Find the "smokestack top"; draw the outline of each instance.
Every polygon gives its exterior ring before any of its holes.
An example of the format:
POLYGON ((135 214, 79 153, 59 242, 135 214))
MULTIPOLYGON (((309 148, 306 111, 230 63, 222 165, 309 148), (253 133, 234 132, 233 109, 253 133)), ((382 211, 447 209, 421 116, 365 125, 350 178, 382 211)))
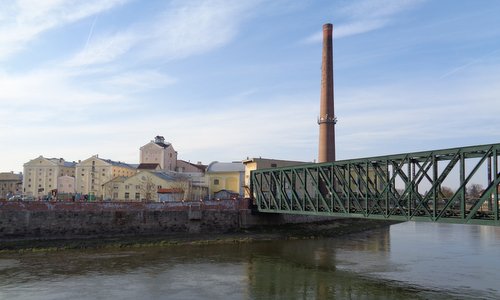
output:
POLYGON ((323 25, 323 30, 328 30, 332 31, 333 27, 334 26, 330 23, 327 23, 323 25))

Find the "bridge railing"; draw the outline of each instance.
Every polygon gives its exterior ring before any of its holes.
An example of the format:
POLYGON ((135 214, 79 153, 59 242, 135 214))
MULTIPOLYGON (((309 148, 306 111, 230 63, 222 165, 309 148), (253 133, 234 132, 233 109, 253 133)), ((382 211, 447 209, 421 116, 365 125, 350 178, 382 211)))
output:
POLYGON ((251 192, 259 210, 265 212, 339 216, 404 220, 499 225, 499 196, 500 174, 499 166, 500 144, 475 146, 339 161, 328 163, 301 165, 293 167, 288 167, 256 170, 251 172, 251 192))

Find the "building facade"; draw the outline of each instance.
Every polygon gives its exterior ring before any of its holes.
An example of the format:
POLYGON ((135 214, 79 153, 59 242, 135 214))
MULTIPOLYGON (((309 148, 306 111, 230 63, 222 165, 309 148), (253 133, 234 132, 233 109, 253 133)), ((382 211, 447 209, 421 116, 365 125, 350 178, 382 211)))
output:
POLYGON ((164 136, 156 136, 155 139, 140 148, 140 164, 159 164, 161 170, 175 171, 177 167, 177 153, 173 147, 171 143, 165 142, 164 136))
POLYGON ((22 193, 22 174, 16 174, 12 172, 4 172, 0 173, 0 199, 7 199, 13 195, 17 195, 22 193))
POLYGON ((245 169, 244 165, 240 162, 212 162, 207 168, 206 175, 208 179, 208 184, 209 198, 213 199, 215 194, 223 190, 227 191, 229 193, 236 193, 242 198, 244 194, 244 175, 245 169))
POLYGON ((191 186, 188 177, 182 176, 173 172, 159 171, 142 171, 130 177, 118 177, 103 184, 104 198, 105 200, 116 201, 149 201, 158 202, 160 199, 159 194, 175 191, 177 199, 182 200, 187 200, 191 186), (182 193, 182 197, 178 195, 182 193))
POLYGON ((23 169, 23 186, 22 190, 24 194, 28 196, 39 197, 50 195, 52 191, 57 189, 58 178, 64 176, 75 177, 75 170, 76 162, 68 162, 61 158, 47 158, 40 156, 24 164, 23 169))
POLYGON ((253 170, 270 168, 285 167, 293 166, 310 163, 311 162, 292 161, 272 159, 260 158, 248 158, 245 160, 243 160, 245 177, 244 178, 244 190, 245 190, 244 194, 245 198, 250 198, 250 174, 253 170))
POLYGON ((60 195, 62 194, 71 195, 75 194, 76 190, 75 182, 75 178, 70 176, 65 175, 63 176, 58 177, 57 182, 57 194, 60 195))
POLYGON ((129 177, 136 174, 136 168, 126 163, 113 161, 112 160, 99 158, 97 154, 87 159, 76 164, 76 173, 75 177, 76 193, 84 195, 91 195, 103 199, 104 197, 103 185, 108 182, 117 177, 129 177))

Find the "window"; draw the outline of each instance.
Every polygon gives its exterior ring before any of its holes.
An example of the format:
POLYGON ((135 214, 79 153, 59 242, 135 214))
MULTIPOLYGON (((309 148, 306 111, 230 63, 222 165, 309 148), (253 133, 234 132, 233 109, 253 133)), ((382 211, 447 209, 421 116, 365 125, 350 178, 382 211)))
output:
POLYGON ((140 193, 136 193, 135 196, 135 200, 140 200, 140 193))
POLYGON ((114 193, 113 194, 113 198, 116 198, 114 199, 118 198, 118 193, 116 192, 114 193))
POLYGON ((276 163, 272 163, 271 166, 272 168, 276 168, 277 166, 277 164, 276 163))
POLYGON ((214 179, 214 185, 219 185, 219 179, 214 179))
POLYGON ((127 191, 125 194, 125 199, 128 200, 130 195, 129 194, 127 191))
POLYGON ((129 189, 129 185, 125 185, 125 189, 128 190, 129 189))

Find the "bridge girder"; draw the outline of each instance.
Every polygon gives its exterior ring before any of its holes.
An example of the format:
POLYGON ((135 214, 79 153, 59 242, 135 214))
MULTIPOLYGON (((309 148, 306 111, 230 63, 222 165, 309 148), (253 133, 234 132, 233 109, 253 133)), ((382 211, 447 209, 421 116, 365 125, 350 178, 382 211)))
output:
POLYGON ((251 193, 260 212, 302 214, 381 219, 407 221, 407 220, 492 225, 500 226, 499 213, 499 196, 500 174, 498 169, 500 150, 500 144, 474 146, 339 161, 330 163, 310 164, 288 167, 255 170, 251 172, 251 193), (480 194, 471 195, 466 192, 478 180, 482 180, 486 187, 480 194), (456 185, 455 191, 450 191, 447 185, 456 185))

